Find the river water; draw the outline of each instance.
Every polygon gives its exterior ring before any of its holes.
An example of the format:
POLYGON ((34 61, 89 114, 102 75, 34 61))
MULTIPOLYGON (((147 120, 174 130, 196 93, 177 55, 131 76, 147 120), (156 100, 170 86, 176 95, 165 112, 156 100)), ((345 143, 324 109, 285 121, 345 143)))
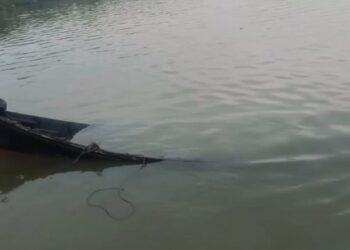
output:
MULTIPOLYGON (((350 208, 350 2, 346 0, 299 0, 289 1, 265 0, 102 0, 98 1, 55 1, 3 11, 0 15, 0 78, 1 98, 7 99, 9 110, 61 119, 94 124, 73 139, 85 145, 93 141, 108 150, 177 159, 151 165, 137 173, 139 166, 112 167, 98 172, 80 171, 65 160, 1 152, 0 191, 0 242, 2 250, 34 249, 39 250, 155 249, 320 250, 349 250, 350 208), (101 210, 87 206, 85 198, 98 188, 118 186, 127 177, 123 197, 133 202, 136 213, 122 221, 113 221, 101 210)), ((131 207, 112 192, 97 194, 93 202, 104 205, 115 216, 127 216, 131 207)), ((82 163, 82 170, 91 163, 82 163)))

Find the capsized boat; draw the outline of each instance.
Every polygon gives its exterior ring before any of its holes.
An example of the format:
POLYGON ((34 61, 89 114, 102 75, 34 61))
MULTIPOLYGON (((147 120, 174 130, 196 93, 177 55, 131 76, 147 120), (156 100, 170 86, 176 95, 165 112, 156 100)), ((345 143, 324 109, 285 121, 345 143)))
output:
POLYGON ((76 161, 82 159, 92 159, 116 162, 124 164, 144 164, 162 161, 162 159, 129 154, 117 153, 101 149, 96 143, 86 146, 75 143, 71 141, 75 134, 90 125, 87 124, 64 121, 7 111, 7 105, 5 101, 0 98, 0 148, 6 149, 19 152, 37 154, 42 154, 68 157, 76 161))

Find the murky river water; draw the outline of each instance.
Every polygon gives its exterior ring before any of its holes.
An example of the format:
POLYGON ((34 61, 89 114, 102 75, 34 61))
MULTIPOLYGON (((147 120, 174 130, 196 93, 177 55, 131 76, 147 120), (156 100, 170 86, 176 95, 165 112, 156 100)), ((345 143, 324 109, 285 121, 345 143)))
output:
MULTIPOLYGON (((341 250, 350 248, 350 74, 350 2, 346 0, 297 0, 293 1, 225 0, 103 0, 99 1, 60 1, 2 11, 0 25, 0 97, 7 100, 10 110, 49 117, 95 124, 74 139, 85 144, 95 141, 105 148, 115 151, 185 159, 200 159, 200 162, 169 161, 151 165, 133 176, 138 167, 108 168, 101 173, 77 171, 68 161, 2 152, 0 158, 0 200, 0 249, 5 250, 34 249, 38 250, 73 249, 199 249, 320 250, 324 249, 341 250), (117 186, 129 175, 124 196, 133 202, 136 208, 135 214, 127 220, 116 222, 108 218, 102 211, 87 207, 85 200, 89 193, 101 187, 117 186)), ((130 208, 111 192, 98 194, 96 200, 118 215, 127 214, 130 208)))

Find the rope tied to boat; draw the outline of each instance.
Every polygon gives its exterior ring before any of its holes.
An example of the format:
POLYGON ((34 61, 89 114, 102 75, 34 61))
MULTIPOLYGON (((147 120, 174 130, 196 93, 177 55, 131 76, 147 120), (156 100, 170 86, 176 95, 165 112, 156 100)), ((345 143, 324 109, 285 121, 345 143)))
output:
POLYGON ((94 191, 89 194, 85 201, 88 207, 96 208, 101 210, 111 219, 115 221, 122 221, 128 219, 135 214, 136 208, 134 204, 129 200, 123 196, 124 191, 125 193, 125 189, 124 187, 127 183, 131 179, 148 165, 147 164, 146 158, 143 158, 143 162, 139 168, 133 173, 128 176, 121 182, 119 186, 115 187, 113 187, 101 188, 94 191), (124 216, 116 216, 105 207, 101 205, 92 202, 93 197, 99 193, 103 192, 107 192, 105 191, 116 191, 117 196, 119 199, 130 207, 130 211, 124 216))
POLYGON ((92 143, 85 147, 84 149, 73 162, 74 163, 78 163, 79 161, 83 156, 92 152, 96 152, 96 151, 100 150, 100 148, 97 143, 93 142, 92 143))

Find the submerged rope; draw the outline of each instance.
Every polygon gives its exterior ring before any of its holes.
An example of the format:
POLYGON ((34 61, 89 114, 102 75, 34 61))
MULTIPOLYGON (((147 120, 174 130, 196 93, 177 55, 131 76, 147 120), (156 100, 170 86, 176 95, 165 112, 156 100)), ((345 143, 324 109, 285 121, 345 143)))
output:
POLYGON ((92 207, 95 208, 100 209, 111 219, 117 221, 122 221, 128 219, 135 214, 136 208, 134 204, 129 200, 122 196, 125 191, 124 187, 129 180, 137 174, 144 168, 147 166, 146 158, 144 158, 141 167, 135 171, 135 172, 128 176, 123 180, 119 186, 115 187, 110 187, 98 189, 89 194, 85 201, 88 207, 92 207), (127 215, 119 217, 114 215, 108 209, 101 205, 96 204, 91 202, 91 199, 97 194, 106 191, 116 191, 117 195, 119 199, 130 207, 130 211, 127 215))

